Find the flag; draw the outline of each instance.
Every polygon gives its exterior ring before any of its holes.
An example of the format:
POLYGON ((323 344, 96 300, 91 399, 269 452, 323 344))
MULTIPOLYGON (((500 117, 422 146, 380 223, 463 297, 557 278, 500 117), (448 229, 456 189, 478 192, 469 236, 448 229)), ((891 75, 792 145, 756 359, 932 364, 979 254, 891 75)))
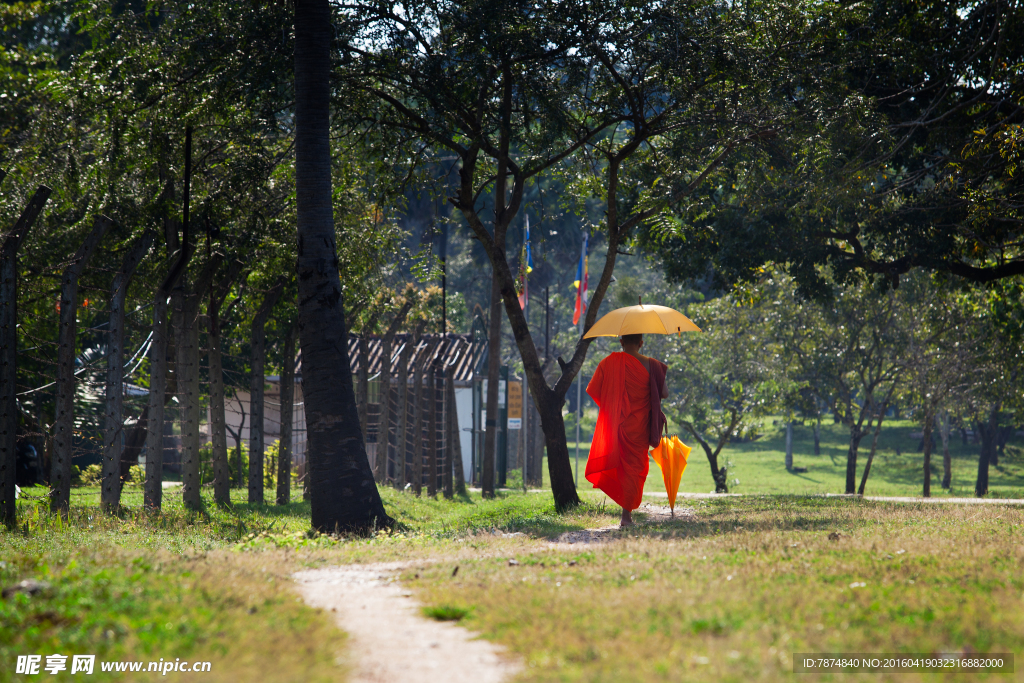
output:
POLYGON ((587 304, 588 278, 588 248, 589 234, 585 232, 580 260, 578 266, 576 278, 574 285, 577 289, 577 297, 573 321, 574 325, 579 323, 580 318, 585 315, 587 304))
POLYGON ((520 281, 518 289, 520 293, 518 299, 521 307, 524 311, 528 303, 528 285, 527 278, 528 274, 532 272, 533 268, 532 256, 530 244, 529 219, 526 213, 525 219, 524 244, 520 260, 520 272, 519 277, 520 281))

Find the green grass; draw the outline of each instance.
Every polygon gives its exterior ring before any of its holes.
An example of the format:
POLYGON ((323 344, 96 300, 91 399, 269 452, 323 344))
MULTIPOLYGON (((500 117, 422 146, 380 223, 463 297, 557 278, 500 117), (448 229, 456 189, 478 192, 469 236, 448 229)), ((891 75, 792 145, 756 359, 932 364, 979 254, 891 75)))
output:
MULTIPOLYGON (((127 491, 125 512, 115 517, 99 513, 97 489, 74 489, 68 522, 47 514, 38 488, 19 501, 20 528, 0 533, 0 583, 7 586, 32 577, 51 586, 37 597, 20 596, 0 602, 0 659, 12 664, 18 654, 96 654, 100 660, 188 659, 214 662, 208 680, 336 680, 345 678, 345 639, 326 615, 299 603, 289 576, 298 569, 339 564, 396 561, 413 563, 401 579, 418 597, 432 619, 455 620, 503 645, 526 663, 523 681, 775 680, 792 678, 793 652, 1023 652, 1024 640, 1024 510, 1013 506, 941 507, 775 494, 691 501, 695 516, 654 525, 639 511, 636 529, 612 533, 607 544, 552 543, 566 532, 612 525, 619 512, 601 493, 581 489, 584 505, 568 514, 556 514, 548 493, 501 492, 491 501, 474 494, 447 502, 381 487, 381 496, 398 529, 364 538, 336 538, 309 533, 309 508, 297 490, 289 506, 248 505, 243 490, 233 491, 234 508, 219 510, 204 493, 205 509, 197 514, 182 509, 179 490, 167 490, 161 515, 141 512, 141 491, 127 491)), ((753 469, 758 457, 778 462, 769 437, 735 447, 736 470, 753 469)), ((698 457, 684 476, 684 488, 701 470, 698 457)), ((0 668, 0 681, 17 679, 10 664, 0 668)), ((1008 471, 1017 464, 1015 452, 1003 461, 1008 471)), ((842 680, 869 680, 867 675, 844 675, 842 680)))
MULTIPOLYGON (((279 507, 249 505, 239 500, 232 511, 219 510, 209 502, 204 513, 187 513, 182 509, 179 490, 165 490, 165 509, 161 515, 149 515, 130 507, 116 518, 98 512, 98 489, 73 489, 71 513, 67 521, 47 513, 40 489, 29 489, 19 503, 19 529, 0 533, 0 585, 7 587, 27 578, 45 582, 50 588, 34 596, 19 594, 0 603, 0 681, 20 679, 12 666, 18 654, 95 654, 98 660, 196 660, 212 662, 212 671, 201 675, 209 680, 333 680, 345 670, 337 664, 344 651, 344 637, 326 617, 296 601, 289 578, 295 564, 279 551, 251 554, 232 551, 247 540, 269 532, 292 533, 310 528, 308 502, 279 507)), ((126 674, 102 674, 97 663, 95 679, 126 678, 126 674)), ((128 491, 125 502, 141 504, 141 492, 128 491)), ((242 499, 247 493, 240 490, 232 494, 242 499)), ((142 673, 136 677, 148 680, 153 674, 142 673)))
POLYGON ((438 621, 460 621, 471 613, 470 609, 458 606, 445 604, 433 607, 425 607, 422 611, 424 615, 438 621))
MULTIPOLYGON (((785 430, 768 419, 761 438, 754 442, 728 444, 719 456, 719 466, 729 466, 728 482, 731 492, 755 494, 819 494, 844 492, 849 431, 842 425, 823 422, 821 429, 820 455, 814 456, 812 423, 794 426, 793 445, 795 467, 808 469, 803 473, 790 473, 785 468, 785 430)), ((910 421, 889 421, 884 424, 865 494, 885 496, 920 496, 923 489, 923 455, 916 450, 920 439, 909 436, 920 433, 920 426, 910 421)), ((941 489, 942 469, 941 443, 936 436, 937 451, 932 454, 932 496, 973 497, 980 445, 973 443, 963 444, 959 432, 953 432, 949 441, 952 464, 952 488, 948 491, 941 489)), ((1024 438, 1015 435, 1009 442, 999 465, 990 467, 990 498, 1024 498, 1024 438)), ((693 448, 680 485, 681 492, 711 493, 715 486, 706 456, 698 443, 676 428, 673 432, 693 448)), ((665 491, 659 468, 652 461, 645 491, 665 491)), ((861 441, 858 457, 858 486, 870 448, 870 436, 861 441)), ((580 489, 590 489, 583 475, 590 443, 580 443, 580 489)), ((575 456, 575 441, 569 444, 570 460, 575 456)), ((549 484, 545 465, 545 488, 549 484)))
MULTIPOLYGON (((527 663, 521 681, 640 681, 662 680, 771 681, 792 678, 793 653, 1021 652, 1024 648, 1024 542, 1024 510, 1004 507, 942 508, 851 500, 771 496, 696 502, 696 519, 649 526, 644 523, 610 543, 572 546, 525 540, 516 546, 481 546, 475 556, 452 554, 410 569, 401 577, 428 606, 461 605, 472 610, 461 623, 502 644, 527 663)), ((847 674, 841 680, 921 680, 911 676, 847 674)), ((828 675, 804 674, 800 680, 835 680, 828 675)))

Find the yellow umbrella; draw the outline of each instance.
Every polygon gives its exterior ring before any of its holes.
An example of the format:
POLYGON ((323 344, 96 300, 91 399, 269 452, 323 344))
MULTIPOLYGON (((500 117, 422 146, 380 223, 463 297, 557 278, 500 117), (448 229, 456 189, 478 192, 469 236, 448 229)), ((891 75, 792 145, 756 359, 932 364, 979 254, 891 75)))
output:
POLYGON ((673 517, 674 515, 674 505, 682 475, 685 469, 691 448, 682 443, 677 436, 667 437, 662 437, 658 446, 652 450, 651 455, 662 470, 663 479, 668 496, 673 517))
POLYGON ((617 309, 605 315, 588 330, 584 337, 589 338, 604 336, 616 337, 631 334, 668 334, 695 331, 700 333, 701 329, 683 314, 671 308, 659 305, 641 304, 617 309))

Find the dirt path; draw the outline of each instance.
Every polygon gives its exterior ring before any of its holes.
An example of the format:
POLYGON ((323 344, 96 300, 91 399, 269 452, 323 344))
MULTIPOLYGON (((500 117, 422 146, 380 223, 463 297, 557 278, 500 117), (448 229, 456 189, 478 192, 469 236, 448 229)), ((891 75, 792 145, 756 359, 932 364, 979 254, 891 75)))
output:
POLYGON ((415 565, 406 563, 353 565, 300 572, 294 575, 299 590, 307 604, 334 612, 338 626, 350 635, 349 649, 353 656, 353 683, 500 683, 511 679, 520 669, 519 664, 503 654, 501 648, 456 625, 426 619, 419 611, 420 607, 395 579, 397 572, 415 565))
MULTIPOLYGON (((641 528, 666 522, 672 520, 691 520, 696 519, 693 508, 676 507, 674 515, 669 507, 643 503, 635 513, 641 513, 635 520, 637 527, 641 528)), ((621 530, 618 524, 612 524, 604 527, 567 532, 560 535, 553 543, 561 544, 598 543, 613 540, 629 532, 621 530)))

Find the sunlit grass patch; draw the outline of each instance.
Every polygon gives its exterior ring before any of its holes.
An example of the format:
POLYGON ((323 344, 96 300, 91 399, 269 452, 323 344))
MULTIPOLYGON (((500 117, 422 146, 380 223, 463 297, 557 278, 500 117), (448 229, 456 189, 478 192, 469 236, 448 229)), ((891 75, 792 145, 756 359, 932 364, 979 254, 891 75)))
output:
POLYGON ((466 605, 474 610, 461 622, 526 659, 528 681, 746 680, 774 680, 792 677, 793 652, 1020 652, 1024 646, 1024 578, 1018 568, 1024 565, 1024 511, 1014 508, 966 509, 892 505, 820 498, 723 499, 696 506, 696 518, 634 529, 612 542, 576 546, 523 544, 517 552, 459 559, 457 575, 443 559, 402 575, 427 606, 466 605))

